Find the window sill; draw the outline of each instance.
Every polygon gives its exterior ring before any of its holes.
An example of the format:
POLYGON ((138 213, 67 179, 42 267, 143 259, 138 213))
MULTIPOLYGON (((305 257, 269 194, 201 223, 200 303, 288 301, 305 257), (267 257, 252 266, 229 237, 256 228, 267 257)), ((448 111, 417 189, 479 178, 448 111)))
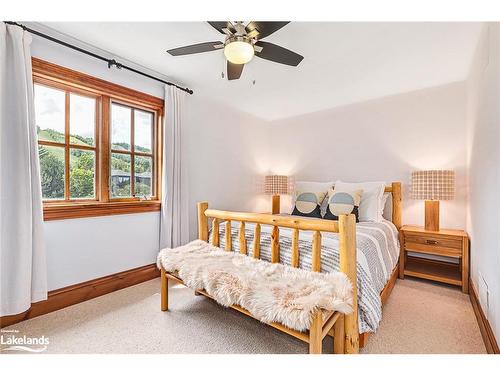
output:
POLYGON ((161 207, 161 202, 156 200, 152 201, 105 202, 99 202, 91 203, 87 202, 83 203, 78 203, 44 204, 43 210, 44 214, 44 221, 71 219, 78 218, 93 217, 115 215, 139 213, 160 211, 161 207))

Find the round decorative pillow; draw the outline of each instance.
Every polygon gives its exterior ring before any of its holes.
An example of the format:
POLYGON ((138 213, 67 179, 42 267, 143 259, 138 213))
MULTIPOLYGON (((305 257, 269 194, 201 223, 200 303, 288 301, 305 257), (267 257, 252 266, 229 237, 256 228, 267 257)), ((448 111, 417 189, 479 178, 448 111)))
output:
POLYGON ((358 210, 361 199, 362 194, 362 190, 351 191, 349 192, 345 191, 341 191, 330 189, 328 193, 328 201, 327 210, 324 219, 334 220, 338 220, 338 216, 342 214, 354 214, 356 217, 356 222, 359 222, 359 214, 358 210))
POLYGON ((293 210, 292 215, 296 215, 300 216, 321 218, 321 212, 320 207, 321 203, 325 197, 326 193, 320 192, 297 192, 296 194, 295 205, 293 210))

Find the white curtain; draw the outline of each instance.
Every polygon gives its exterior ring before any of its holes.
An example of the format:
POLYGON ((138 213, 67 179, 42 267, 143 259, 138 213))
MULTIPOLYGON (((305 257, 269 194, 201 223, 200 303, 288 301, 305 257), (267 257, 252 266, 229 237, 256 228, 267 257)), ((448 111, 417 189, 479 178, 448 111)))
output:
POLYGON ((189 232, 187 167, 186 162, 183 158, 182 145, 182 141, 183 127, 187 125, 183 120, 184 116, 186 96, 185 92, 173 86, 165 86, 165 113, 163 145, 163 171, 161 220, 160 233, 160 249, 167 247, 172 248, 189 242, 189 232))
POLYGON ((6 25, 2 22, 0 26, 0 316, 17 314, 29 309, 32 302, 47 299, 47 292, 45 247, 43 235, 43 216, 36 127, 35 123, 30 45, 32 36, 19 27, 6 25))

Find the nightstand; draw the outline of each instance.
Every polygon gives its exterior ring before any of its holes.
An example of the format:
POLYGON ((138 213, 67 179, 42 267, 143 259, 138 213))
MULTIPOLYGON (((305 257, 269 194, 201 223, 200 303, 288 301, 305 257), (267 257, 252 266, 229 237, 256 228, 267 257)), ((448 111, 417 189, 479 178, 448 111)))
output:
POLYGON ((401 250, 399 275, 401 279, 406 275, 461 286, 464 293, 468 293, 469 265, 469 242, 467 232, 460 230, 451 230, 427 231, 423 227, 404 225, 400 231, 400 238, 401 250), (447 262, 439 260, 429 259, 408 255, 408 252, 439 256, 458 260, 458 263, 447 262))

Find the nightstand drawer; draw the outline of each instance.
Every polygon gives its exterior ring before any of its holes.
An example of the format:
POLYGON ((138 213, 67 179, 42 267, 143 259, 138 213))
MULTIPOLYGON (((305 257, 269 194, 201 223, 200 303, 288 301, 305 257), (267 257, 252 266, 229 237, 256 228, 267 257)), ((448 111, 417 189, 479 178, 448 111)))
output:
POLYGON ((411 251, 453 257, 462 257, 462 245, 463 247, 462 239, 454 238, 444 238, 443 236, 421 235, 423 234, 415 235, 408 232, 405 236, 405 248, 411 251))

